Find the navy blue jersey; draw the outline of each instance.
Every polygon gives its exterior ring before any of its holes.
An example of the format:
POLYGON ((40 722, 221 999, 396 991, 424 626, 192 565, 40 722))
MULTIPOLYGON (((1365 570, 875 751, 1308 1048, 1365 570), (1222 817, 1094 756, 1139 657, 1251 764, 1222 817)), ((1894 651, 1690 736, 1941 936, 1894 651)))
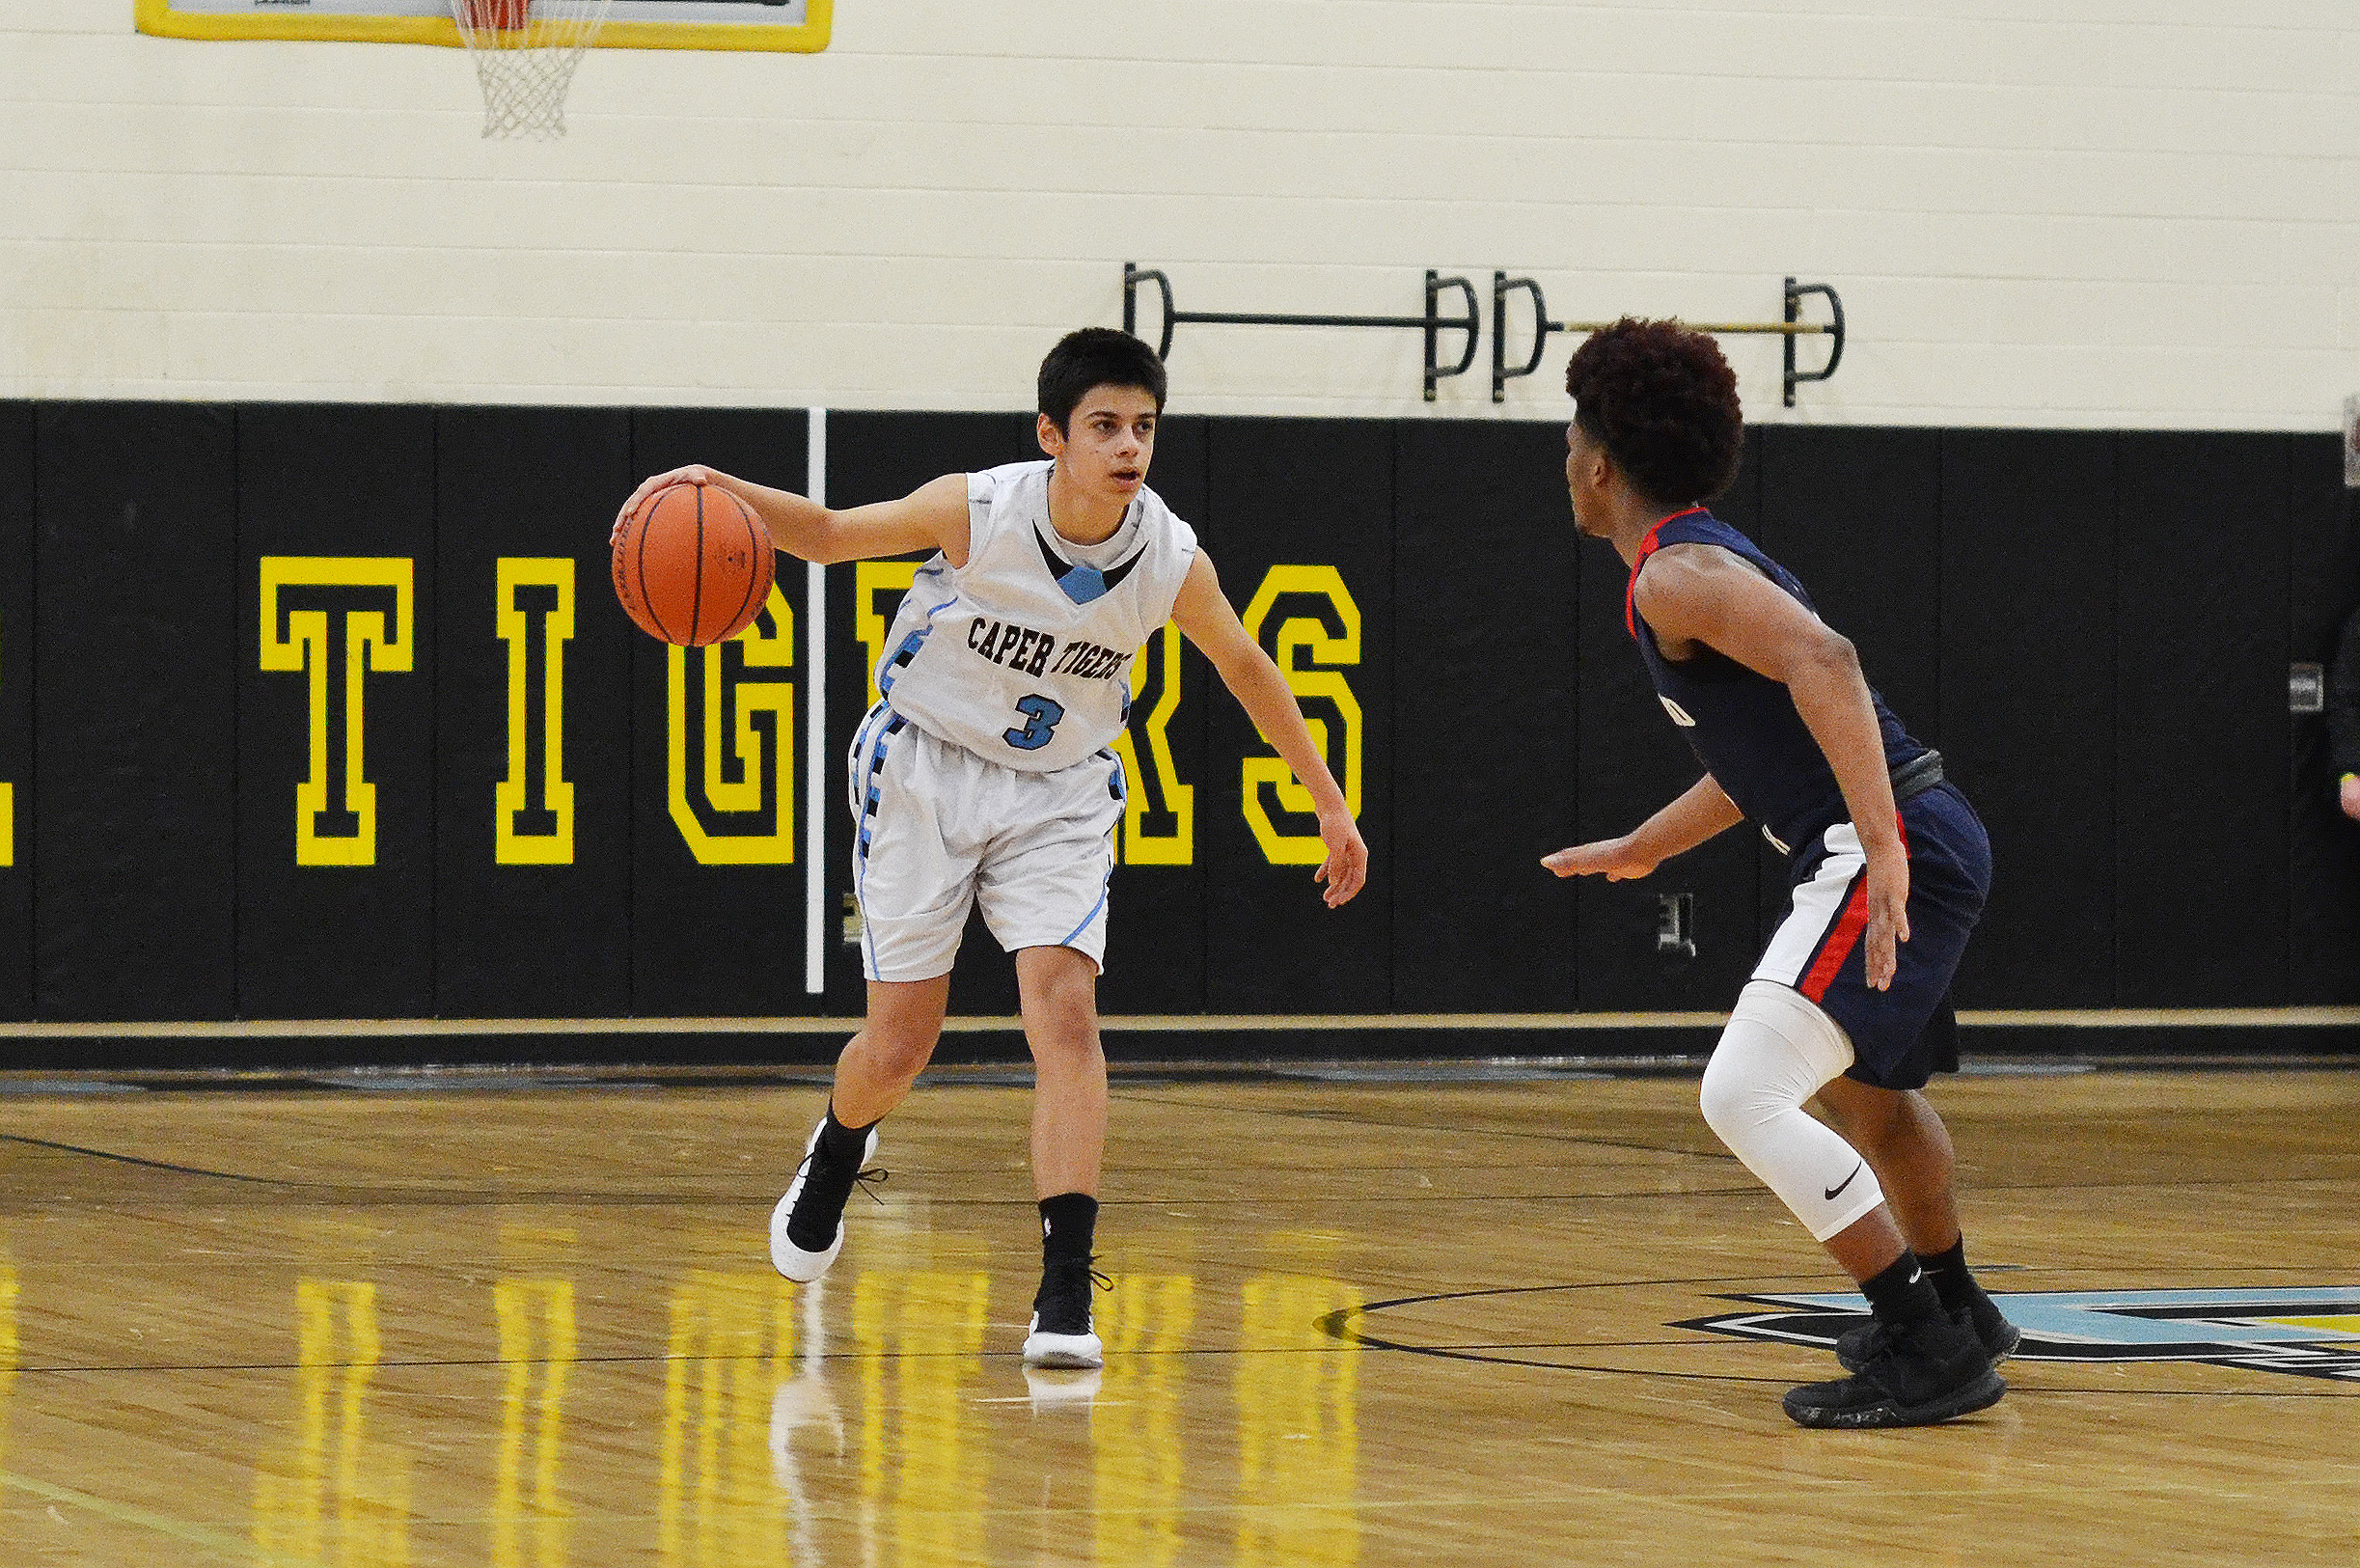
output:
MULTIPOLYGON (((1799 582, 1740 533, 1700 507, 1666 517, 1652 530, 1634 561, 1626 593, 1627 620, 1660 699, 1706 769, 1737 807, 1785 854, 1816 843, 1827 827, 1849 819, 1850 812, 1825 755, 1801 719, 1786 687, 1704 646, 1690 660, 1667 660, 1635 605, 1637 578, 1656 549, 1682 542, 1715 545, 1741 557, 1810 610, 1811 602, 1799 582)), ((1870 698, 1880 726, 1889 771, 1911 762, 1929 750, 1907 733, 1872 688, 1870 698)))

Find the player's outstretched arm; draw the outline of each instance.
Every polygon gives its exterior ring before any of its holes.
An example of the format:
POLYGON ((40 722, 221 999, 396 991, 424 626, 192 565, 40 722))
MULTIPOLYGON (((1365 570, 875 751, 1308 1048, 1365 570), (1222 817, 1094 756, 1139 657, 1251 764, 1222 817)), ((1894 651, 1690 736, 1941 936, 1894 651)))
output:
POLYGON ((1709 773, 1627 836, 1565 848, 1542 859, 1542 865, 1560 877, 1601 873, 1611 881, 1644 878, 1663 862, 1695 847, 1743 820, 1743 814, 1709 773))
POLYGON ((1198 550, 1173 605, 1172 620, 1209 661, 1261 732, 1313 798, 1327 855, 1314 879, 1325 884, 1324 899, 1331 908, 1342 905, 1359 892, 1366 878, 1368 850, 1340 790, 1305 727, 1299 705, 1275 663, 1244 628, 1222 592, 1210 559, 1198 550))
POLYGON ((618 536, 624 521, 649 495, 673 483, 708 484, 727 489, 754 509, 778 548, 806 561, 823 564, 903 554, 921 549, 942 550, 956 567, 965 565, 969 540, 968 492, 964 474, 944 475, 901 499, 835 511, 796 493, 761 486, 703 465, 693 464, 652 476, 639 485, 617 514, 613 536, 618 536))

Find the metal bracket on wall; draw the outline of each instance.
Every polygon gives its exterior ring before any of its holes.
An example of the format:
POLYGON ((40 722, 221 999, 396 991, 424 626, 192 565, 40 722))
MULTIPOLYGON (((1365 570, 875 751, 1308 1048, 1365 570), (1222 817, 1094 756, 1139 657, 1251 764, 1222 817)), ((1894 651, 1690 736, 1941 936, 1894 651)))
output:
POLYGON ((1658 924, 1656 934, 1656 951, 1660 957, 1692 959, 1698 954, 1694 934, 1694 894, 1690 891, 1658 895, 1658 924))
POLYGON ((1475 287, 1465 277, 1442 278, 1432 268, 1425 273, 1425 307, 1423 316, 1358 316, 1272 313, 1192 312, 1175 309, 1170 282, 1165 271, 1124 263, 1123 330, 1137 335, 1137 293, 1139 284, 1153 282, 1161 296, 1163 321, 1157 356, 1167 359, 1176 323, 1344 327, 1407 328, 1423 330, 1425 340, 1423 390, 1424 400, 1435 401, 1438 380, 1467 372, 1474 361, 1480 327, 1480 310, 1475 287), (1466 333, 1465 351, 1456 366, 1443 367, 1438 357, 1440 334, 1446 329, 1466 333), (1466 301, 1464 318, 1441 316, 1440 297, 1446 289, 1460 290, 1466 301))
MULTIPOLYGON (((1784 280, 1784 319, 1777 322, 1685 323, 1693 329, 1715 335, 1777 334, 1783 338, 1784 405, 1794 407, 1797 384, 1830 379, 1843 356, 1846 328, 1842 304, 1833 287, 1823 284, 1799 284, 1791 276, 1784 280), (1798 337, 1820 335, 1832 339, 1826 363, 1817 371, 1797 371, 1796 342, 1798 337), (1798 311, 1802 297, 1813 293, 1825 296, 1832 317, 1825 322, 1802 321, 1798 311)), ((1506 381, 1537 371, 1550 332, 1588 333, 1612 323, 1550 321, 1540 285, 1529 277, 1509 278, 1504 272, 1495 271, 1493 292, 1493 337, 1492 401, 1502 402, 1506 381), (1531 354, 1522 368, 1510 368, 1505 360, 1506 296, 1519 289, 1530 293, 1535 324, 1531 354)))

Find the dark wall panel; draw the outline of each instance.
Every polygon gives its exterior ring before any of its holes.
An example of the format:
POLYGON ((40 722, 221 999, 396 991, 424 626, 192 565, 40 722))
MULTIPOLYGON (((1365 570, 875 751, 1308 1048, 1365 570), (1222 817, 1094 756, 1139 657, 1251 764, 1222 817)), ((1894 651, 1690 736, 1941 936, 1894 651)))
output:
MULTIPOLYGON (((2338 809, 2323 716, 2303 715, 2292 720, 2291 778, 2289 782, 2291 1003, 2315 1004, 2360 1003, 2360 828, 2338 809)), ((2291 533, 2291 658, 2319 663, 2331 659, 2343 618, 2360 609, 2360 493, 2343 488, 2341 443, 2332 434, 2291 437, 2293 461, 2291 533)))
MULTIPOLYGON (((1207 727, 1213 708, 1231 700, 1207 662, 1174 628, 1166 628, 1144 653, 1145 683, 1137 686, 1131 719, 1130 812, 1110 896, 1108 949, 1099 993, 1101 1011, 1112 1015, 1199 1012, 1205 1009, 1207 877, 1204 869, 1205 813, 1209 810, 1207 727), (1161 722, 1162 739, 1172 764, 1167 774, 1153 746, 1166 671, 1166 638, 1179 650, 1178 702, 1161 722), (1186 790, 1189 814, 1184 827, 1176 802, 1186 790)), ((1160 431, 1148 481, 1181 519, 1198 527, 1209 491, 1208 424, 1202 420, 1170 419, 1160 431)))
POLYGON ((24 1019, 34 1015, 33 955, 34 691, 36 640, 34 619, 36 453, 34 406, 26 401, 0 401, 0 1019, 24 1019))
POLYGON ((1939 639, 1942 729, 1946 772, 1967 795, 1991 833, 1995 864, 1993 896, 1958 976, 1957 1000, 1969 1007, 2110 1006, 2114 999, 2114 687, 2115 438, 2106 432, 1952 431, 1943 436, 1939 639))
POLYGON ((425 406, 254 405, 237 413, 238 785, 237 926, 239 1012, 254 1017, 417 1016, 434 1010, 434 423, 425 406))
POLYGON ((437 411, 437 783, 436 1011, 446 1016, 615 1016, 630 1011, 631 851, 631 665, 641 635, 614 602, 606 536, 614 511, 632 487, 629 414, 617 409, 448 408, 437 411), (559 741, 558 765, 548 765, 550 738, 559 741))
MULTIPOLYGON (((1927 744, 1939 746, 1939 433, 1916 428, 1780 426, 1750 431, 1762 466, 1760 524, 1750 532, 1769 553, 1801 580, 1825 620, 1854 642, 1867 677, 1907 729, 1927 744)), ((1788 887, 1784 859, 1766 851, 1761 888, 1763 934, 1766 941, 1783 911, 1788 887)))
POLYGON ((1939 674, 1940 432, 1929 429, 1772 426, 1757 431, 1763 465, 1761 523, 1756 542, 1802 581, 1825 621, 1855 643, 1869 679, 1907 728, 1927 744, 1940 744, 1939 674))
MULTIPOLYGON (((632 631, 631 996, 633 1012, 645 1015, 774 1015, 818 1011, 805 985, 804 726, 805 573, 783 556, 776 585, 793 624, 766 610, 745 637, 708 649, 676 649, 632 631), (719 667, 723 700, 752 727, 757 755, 748 759, 727 745, 709 766, 700 741, 707 661, 719 667), (674 751, 680 758, 678 790, 672 782, 674 751)), ((799 491, 805 486, 808 417, 801 409, 641 409, 632 416, 630 480, 699 461, 757 483, 799 491)), ((627 624, 609 585, 594 613, 627 624)), ((738 727, 725 714, 722 732, 732 735, 738 727)))
MULTIPOLYGON (((1729 1007, 1759 956, 1762 900, 1784 884, 1762 874, 1766 851, 1757 833, 1743 824, 1637 881, 1613 883, 1586 876, 1572 891, 1578 904, 1578 1003, 1586 1010, 1701 1009, 1729 1007), (1659 947, 1665 903, 1685 896, 1692 913, 1693 956, 1659 947)), ((1597 840, 1628 833, 1697 781, 1704 770, 1657 698, 1624 619, 1629 567, 1608 545, 1586 539, 1581 546, 1578 643, 1579 658, 1577 839, 1597 840)), ((1760 528, 1762 467, 1760 440, 1750 438, 1739 480, 1714 506, 1715 514, 1750 535, 1760 528)))
MULTIPOLYGON (((1038 458, 1032 414, 839 413, 829 416, 829 502, 834 507, 859 506, 904 496, 938 477, 1038 458)), ((830 780, 841 779, 842 760, 868 705, 871 673, 879 651, 863 640, 864 620, 870 637, 881 640, 902 596, 908 566, 893 576, 882 564, 864 574, 857 563, 830 566, 830 754, 836 764, 830 780), (870 585, 864 605, 856 590, 865 578, 870 585)), ((1018 1006, 1013 966, 976 915, 970 920, 953 975, 951 1010, 964 1014, 1012 1015, 1018 1006)), ((829 820, 830 909, 849 912, 851 822, 839 784, 829 820)), ((858 944, 834 942, 828 1004, 831 1010, 858 1014, 865 1008, 858 944)))
MULTIPOLYGON (((1227 597, 1275 657, 1288 621, 1315 622, 1337 654, 1330 659, 1308 646, 1289 658, 1317 681, 1341 677, 1359 712, 1360 828, 1372 853, 1369 885, 1353 902, 1331 912, 1318 899, 1315 817, 1289 811, 1269 782, 1246 787, 1246 769, 1282 768, 1232 699, 1216 696, 1209 718, 1208 784, 1199 794, 1204 862, 1213 889, 1206 937, 1208 1005, 1213 1012, 1285 1011, 1369 1012, 1389 1009, 1393 834, 1390 716, 1393 701, 1393 427, 1376 421, 1219 420, 1211 430, 1211 481, 1202 534, 1227 597), (1340 652, 1355 631, 1333 585, 1338 580, 1358 619, 1357 655, 1340 652), (1247 819, 1250 806, 1279 847, 1276 863, 1247 819), (1296 585, 1254 615, 1257 594, 1292 581, 1296 585)), ((1353 729, 1339 701, 1324 697, 1303 701, 1307 718, 1327 726, 1329 764, 1350 791, 1343 765, 1353 729)))
POLYGON ((2284 1001, 2289 976, 2287 666, 2289 662, 2290 444, 2286 436, 2138 432, 2121 436, 2117 571, 2117 1002, 2136 1005, 2267 1004, 2284 1001))
MULTIPOLYGON (((1569 1010, 1577 1004, 1576 896, 1537 862, 1576 834, 1576 609, 1584 550, 1568 512, 1562 430, 1554 425, 1416 422, 1397 426, 1394 599, 1397 670, 1391 724, 1394 751, 1393 975, 1394 1006, 1405 1011, 1569 1010)), ((1602 549, 1588 564, 1610 568, 1602 549)))
POLYGON ((42 724, 33 778, 30 843, 36 893, 36 998, 40 1017, 59 1020, 223 1018, 236 1012, 233 913, 235 673, 254 661, 251 623, 235 617, 235 423, 229 408, 142 403, 56 403, 37 412, 37 607, 32 659, 14 667, 33 675, 42 724))

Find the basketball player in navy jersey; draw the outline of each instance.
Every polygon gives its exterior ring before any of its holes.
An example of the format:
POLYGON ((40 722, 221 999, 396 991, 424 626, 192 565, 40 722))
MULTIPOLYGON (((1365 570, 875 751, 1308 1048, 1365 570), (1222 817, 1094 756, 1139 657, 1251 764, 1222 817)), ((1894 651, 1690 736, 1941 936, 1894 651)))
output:
POLYGON ((1098 1367, 1104 1355, 1090 1313, 1091 1255, 1108 1114, 1108 1085, 1094 999, 1126 780, 1112 746, 1127 723, 1133 656, 1168 619, 1196 646, 1312 798, 1327 854, 1315 876, 1331 908, 1352 899, 1366 880, 1368 849, 1280 671, 1240 623, 1193 531, 1145 483, 1167 383, 1163 364, 1141 340, 1108 328, 1083 328, 1058 341, 1039 368, 1036 437, 1050 458, 941 477, 901 499, 840 510, 696 465, 645 480, 621 513, 673 481, 720 485, 749 503, 784 552, 821 564, 929 550, 894 620, 874 677, 883 697, 861 724, 848 764, 868 1016, 839 1057, 830 1103, 771 1222, 771 1255, 781 1275, 807 1283, 827 1273, 842 1246, 841 1212, 878 1141, 877 1124, 904 1099, 934 1052, 945 1020, 950 973, 970 909, 979 907, 994 937, 1014 955, 1027 1037, 1037 1065, 1030 1149, 1043 1238, 1043 1275, 1023 1354, 1029 1366, 1098 1367))
POLYGON ((1624 319, 1585 340, 1568 366, 1575 405, 1566 472, 1577 529, 1612 545, 1630 567, 1625 619, 1665 710, 1707 770, 1699 782, 1625 837, 1558 850, 1542 863, 1558 875, 1631 879, 1746 820, 1788 859, 1789 904, 1710 1059, 1700 1097, 1709 1125, 1859 1283, 1875 1318, 1838 1343, 1849 1377, 1791 1389, 1784 1409, 1804 1427, 1892 1427, 1940 1422, 1994 1404, 2006 1388, 1994 1369, 2020 1337, 1965 1267, 1948 1133, 1919 1088, 1958 1060, 1948 986, 1990 886, 1990 855, 1983 827, 1932 751, 1912 739, 1865 681, 1852 645, 1820 619, 1798 582, 1706 508, 1736 477, 1744 431, 1735 378, 1713 339, 1673 322, 1624 319), (1836 1131, 1802 1110, 1814 1098, 1836 1131))

